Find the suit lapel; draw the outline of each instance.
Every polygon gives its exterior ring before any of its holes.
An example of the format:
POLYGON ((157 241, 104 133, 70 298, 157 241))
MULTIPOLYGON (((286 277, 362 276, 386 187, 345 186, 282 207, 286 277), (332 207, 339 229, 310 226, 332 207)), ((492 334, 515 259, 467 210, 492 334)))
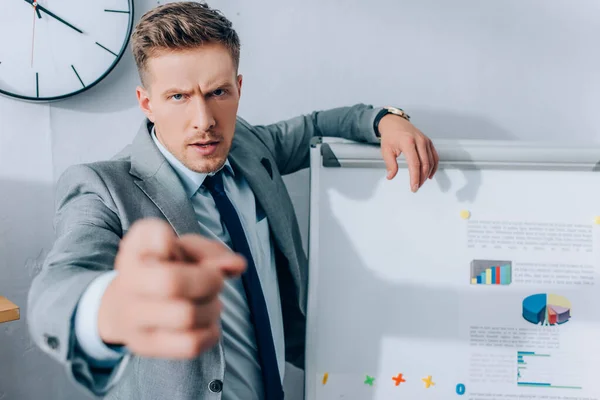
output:
POLYGON ((164 215, 175 231, 179 236, 189 233, 200 233, 194 210, 181 182, 173 169, 155 145, 150 135, 151 124, 147 120, 140 129, 132 145, 130 173, 138 178, 135 183, 153 202, 164 215))
POLYGON ((259 159, 245 151, 242 146, 237 146, 235 139, 230 152, 229 159, 233 167, 242 174, 248 183, 261 207, 262 207, 268 219, 270 227, 277 244, 284 254, 288 255, 293 254, 294 249, 289 244, 292 240, 284 240, 289 234, 288 218, 282 210, 278 203, 279 199, 277 185, 272 176, 272 167, 268 159, 259 159))

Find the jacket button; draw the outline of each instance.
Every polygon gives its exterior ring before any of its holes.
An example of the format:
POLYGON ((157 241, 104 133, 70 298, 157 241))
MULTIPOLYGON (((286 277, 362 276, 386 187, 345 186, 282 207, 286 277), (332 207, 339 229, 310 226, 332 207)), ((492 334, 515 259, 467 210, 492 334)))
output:
POLYGON ((45 339, 46 343, 50 349, 55 350, 59 348, 59 339, 54 336, 45 335, 45 339))
POLYGON ((220 380, 214 380, 209 383, 209 390, 214 393, 219 393, 222 391, 223 387, 223 382, 220 380))

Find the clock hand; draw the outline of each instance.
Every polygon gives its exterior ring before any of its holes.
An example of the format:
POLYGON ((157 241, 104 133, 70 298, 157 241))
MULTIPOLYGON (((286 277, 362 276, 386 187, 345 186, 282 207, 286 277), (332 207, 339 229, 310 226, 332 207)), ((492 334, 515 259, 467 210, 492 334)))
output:
POLYGON ((37 0, 32 0, 30 1, 26 0, 26 2, 32 5, 34 9, 35 13, 36 15, 37 13, 38 18, 41 19, 41 15, 40 10, 36 7, 38 7, 37 0))
MULTIPOLYGON (((84 33, 82 31, 66 21, 59 17, 55 14, 44 7, 38 4, 37 5, 36 10, 41 11, 54 18, 73 29, 80 33, 84 33)), ((38 3, 34 0, 23 0, 26 2, 33 5, 35 3, 33 2, 38 3)))
POLYGON ((47 14, 54 18, 73 29, 78 32, 81 33, 83 33, 84 32, 71 24, 67 22, 42 6, 38 5, 38 7, 37 8, 47 14))
POLYGON ((33 5, 34 10, 33 21, 33 26, 32 41, 31 60, 31 67, 33 67, 34 55, 35 33, 35 24, 36 20, 35 17, 37 12, 39 18, 40 16, 39 11, 37 8, 37 2, 34 2, 33 5))
POLYGON ((39 20, 40 18, 41 20, 41 14, 39 8, 38 10, 38 6, 37 1, 34 1, 32 5, 33 5, 35 13, 37 14, 39 20))

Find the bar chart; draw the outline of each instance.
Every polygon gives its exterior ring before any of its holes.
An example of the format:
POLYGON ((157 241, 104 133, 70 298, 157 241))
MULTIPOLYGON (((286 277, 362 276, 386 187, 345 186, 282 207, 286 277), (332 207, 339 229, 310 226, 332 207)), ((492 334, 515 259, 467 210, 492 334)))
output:
POLYGON ((558 359, 549 354, 540 353, 531 351, 517 351, 517 386, 544 388, 571 389, 582 389, 582 386, 576 382, 577 378, 577 374, 569 371, 566 366, 565 360, 558 359))
POLYGON ((478 285, 510 285, 512 282, 512 261, 488 260, 473 260, 471 263, 471 284, 478 285))

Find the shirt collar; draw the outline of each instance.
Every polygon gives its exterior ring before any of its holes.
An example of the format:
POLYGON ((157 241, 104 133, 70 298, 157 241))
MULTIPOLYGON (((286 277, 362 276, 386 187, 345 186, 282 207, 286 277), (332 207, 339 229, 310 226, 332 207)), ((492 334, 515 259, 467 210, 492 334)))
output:
MULTIPOLYGON (((209 173, 201 173, 190 170, 160 143, 156 136, 154 127, 153 125, 151 132, 152 139, 160 151, 174 169, 182 182, 187 195, 191 198, 198 190, 202 185, 206 177, 214 175, 217 171, 209 173)), ((234 172, 228 159, 227 158, 225 163, 221 169, 225 168, 227 170, 234 176, 234 172)))

